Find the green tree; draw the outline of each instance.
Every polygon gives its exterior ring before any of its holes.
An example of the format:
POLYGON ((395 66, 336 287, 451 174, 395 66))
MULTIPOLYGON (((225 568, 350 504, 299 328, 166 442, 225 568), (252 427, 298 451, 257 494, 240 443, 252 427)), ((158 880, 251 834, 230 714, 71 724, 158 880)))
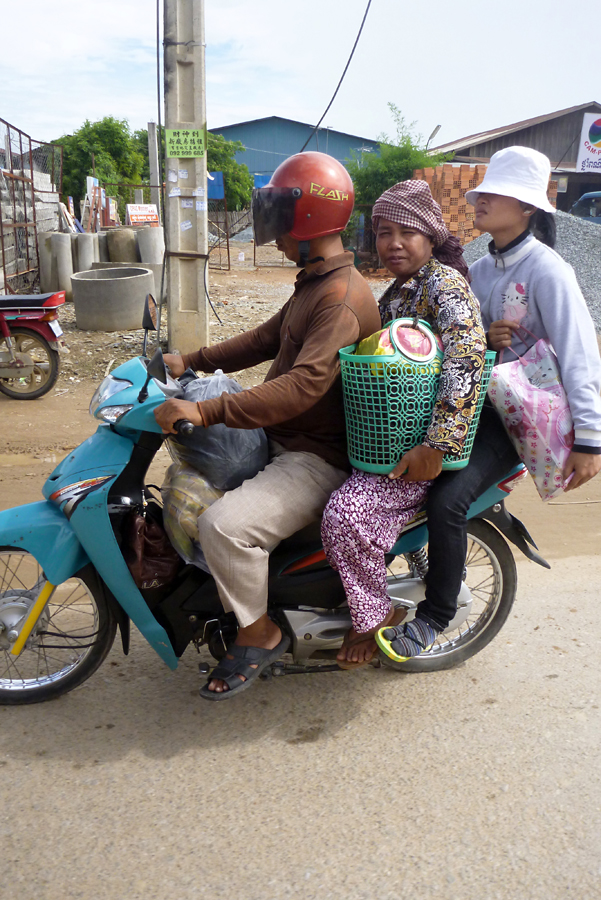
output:
POLYGON ((378 135, 379 153, 368 153, 354 152, 351 160, 347 162, 347 167, 355 186, 357 204, 373 204, 384 191, 396 183, 411 178, 414 170, 437 165, 446 158, 443 154, 427 155, 422 137, 414 133, 414 123, 408 126, 400 111, 393 103, 389 101, 388 106, 391 112, 395 126, 395 135, 391 138, 386 134, 378 135))
POLYGON ((141 181, 144 159, 126 121, 108 116, 97 122, 92 123, 88 120, 71 135, 64 135, 53 142, 63 146, 63 197, 72 196, 76 205, 76 214, 79 214, 78 207, 86 192, 86 177, 95 173, 100 182, 115 182, 135 184, 141 181))
POLYGON ((248 208, 250 204, 253 186, 253 179, 246 165, 239 163, 235 160, 235 153, 246 150, 244 146, 240 141, 228 141, 221 136, 208 133, 207 160, 209 171, 222 171, 224 176, 225 190, 227 205, 229 210, 238 210, 248 208))

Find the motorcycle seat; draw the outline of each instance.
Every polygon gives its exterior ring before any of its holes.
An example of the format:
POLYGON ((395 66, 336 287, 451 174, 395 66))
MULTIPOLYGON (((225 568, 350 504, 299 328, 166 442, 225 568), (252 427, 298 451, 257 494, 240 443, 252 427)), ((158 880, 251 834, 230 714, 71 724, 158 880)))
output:
POLYGON ((308 546, 314 545, 321 546, 321 519, 311 523, 289 537, 280 542, 278 549, 292 550, 296 549, 303 550, 308 546))
POLYGON ((40 294, 26 295, 17 294, 0 296, 0 310, 30 309, 55 308, 65 303, 65 295, 64 290, 40 294))

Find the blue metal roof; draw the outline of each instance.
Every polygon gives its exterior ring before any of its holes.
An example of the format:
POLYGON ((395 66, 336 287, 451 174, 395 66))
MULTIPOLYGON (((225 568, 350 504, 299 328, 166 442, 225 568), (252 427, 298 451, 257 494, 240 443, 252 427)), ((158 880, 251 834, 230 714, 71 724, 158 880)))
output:
MULTIPOLYGON (((246 147, 245 151, 236 154, 236 160, 247 165, 252 174, 271 175, 283 160, 300 151, 315 126, 276 116, 271 116, 217 128, 209 129, 211 133, 222 135, 226 140, 238 140, 246 147)), ((355 154, 378 152, 380 142, 321 126, 305 148, 309 150, 318 150, 334 157, 344 164, 355 154)))

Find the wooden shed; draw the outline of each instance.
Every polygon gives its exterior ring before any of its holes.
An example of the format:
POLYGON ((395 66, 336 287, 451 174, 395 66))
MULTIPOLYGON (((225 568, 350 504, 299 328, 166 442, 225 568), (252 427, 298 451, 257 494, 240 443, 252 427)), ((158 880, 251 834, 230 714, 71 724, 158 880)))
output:
POLYGON ((584 114, 591 113, 601 115, 601 104, 596 102, 583 104, 469 136, 433 148, 431 152, 453 154, 452 159, 454 163, 487 163, 495 152, 506 147, 517 145, 530 147, 546 154, 551 161, 552 179, 557 181, 557 208, 566 212, 584 192, 601 190, 601 173, 585 172, 575 172, 584 114))

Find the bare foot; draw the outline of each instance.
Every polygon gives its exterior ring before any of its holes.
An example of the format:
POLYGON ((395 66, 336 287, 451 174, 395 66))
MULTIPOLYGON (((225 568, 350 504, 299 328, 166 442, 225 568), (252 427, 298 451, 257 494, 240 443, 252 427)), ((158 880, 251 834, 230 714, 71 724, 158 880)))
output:
MULTIPOLYGON (((373 637, 374 631, 363 634, 359 634, 352 627, 345 637, 343 644, 336 657, 338 661, 344 661, 357 663, 361 662, 368 661, 372 658, 377 649, 376 641, 373 637)), ((377 628, 382 627, 378 624, 377 628)))
MULTIPOLYGON (((281 629, 265 614, 251 625, 239 630, 234 643, 239 646, 272 649, 276 647, 282 639, 281 629)), ((220 692, 228 691, 229 689, 226 683, 218 679, 211 679, 208 684, 209 691, 220 692)), ((243 683, 247 679, 242 675, 237 675, 243 683)), ((226 658, 232 659, 231 654, 226 654, 226 658)), ((257 668, 257 666, 251 664, 251 668, 257 668)))
POLYGON ((392 607, 380 623, 365 633, 357 633, 353 627, 347 632, 342 645, 337 655, 337 661, 342 664, 350 662, 354 665, 367 664, 373 657, 378 649, 373 635, 381 628, 391 624, 398 624, 405 618, 407 611, 401 608, 392 607))

